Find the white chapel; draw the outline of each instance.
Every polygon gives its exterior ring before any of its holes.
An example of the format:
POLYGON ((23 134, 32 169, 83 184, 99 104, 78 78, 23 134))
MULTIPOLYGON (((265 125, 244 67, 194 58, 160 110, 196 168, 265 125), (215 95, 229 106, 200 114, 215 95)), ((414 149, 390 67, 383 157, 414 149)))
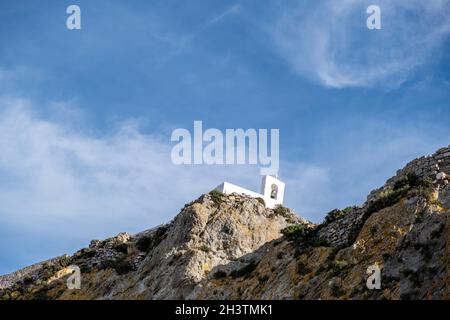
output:
POLYGON ((262 176, 261 193, 254 192, 230 183, 226 181, 214 189, 226 194, 236 193, 239 194, 244 194, 256 198, 260 198, 264 199, 267 208, 273 208, 278 205, 282 205, 284 200, 285 183, 284 183, 277 178, 269 175, 262 176))

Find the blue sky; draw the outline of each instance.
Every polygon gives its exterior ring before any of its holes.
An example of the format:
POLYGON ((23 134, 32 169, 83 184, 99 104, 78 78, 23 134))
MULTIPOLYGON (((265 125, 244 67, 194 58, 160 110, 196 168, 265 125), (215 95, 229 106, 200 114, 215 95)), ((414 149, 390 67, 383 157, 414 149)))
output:
POLYGON ((37 261, 73 251, 88 244, 91 239, 107 237, 123 231, 135 232, 170 220, 183 205, 226 180, 257 190, 259 185, 259 168, 255 166, 206 166, 176 167, 170 161, 170 133, 177 128, 192 128, 194 120, 202 120, 205 128, 280 128, 280 176, 287 184, 286 204, 308 219, 319 222, 329 209, 362 203, 369 191, 380 185, 410 160, 450 144, 450 1, 377 1, 344 0, 340 1, 190 1, 1 1, 0 19, 0 275, 37 261), (66 30, 66 7, 71 4, 80 5, 82 13, 82 30, 66 30), (371 4, 380 4, 383 30, 367 30, 366 25, 366 7, 371 4))

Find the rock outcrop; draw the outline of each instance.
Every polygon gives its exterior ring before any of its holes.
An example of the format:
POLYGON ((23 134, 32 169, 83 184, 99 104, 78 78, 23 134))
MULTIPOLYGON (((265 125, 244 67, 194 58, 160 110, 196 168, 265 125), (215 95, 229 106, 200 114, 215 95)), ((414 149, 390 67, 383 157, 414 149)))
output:
POLYGON ((322 224, 315 225, 299 217, 289 208, 266 209, 263 200, 235 194, 227 196, 213 191, 186 205, 170 223, 133 235, 122 233, 115 237, 101 241, 93 240, 89 246, 70 256, 59 257, 0 278, 0 299, 449 299, 450 233, 450 148, 443 148, 433 155, 414 160, 381 187, 370 194, 364 204, 330 212, 322 224), (382 269, 381 290, 367 289, 367 267, 375 265, 382 269), (81 289, 68 289, 66 283, 73 265, 81 269, 81 289))
MULTIPOLYGON (((166 299, 187 298, 196 286, 216 267, 234 262, 238 268, 244 262, 239 259, 256 250, 266 243, 278 238, 282 229, 291 224, 308 223, 287 209, 273 210, 266 208, 261 200, 241 195, 233 195, 227 196, 212 192, 187 205, 169 224, 131 236, 125 233, 103 241, 93 240, 88 248, 81 250, 70 257, 57 258, 53 264, 42 263, 36 266, 24 276, 17 276, 13 279, 9 276, 0 278, 3 288, 0 292, 0 297, 17 298, 104 299, 125 299, 129 298, 148 299, 166 299), (82 290, 64 290, 67 273, 61 272, 65 277, 53 277, 54 273, 64 270, 70 265, 76 265, 81 269, 82 279, 82 290)), ((24 275, 20 270, 17 274, 24 275)))

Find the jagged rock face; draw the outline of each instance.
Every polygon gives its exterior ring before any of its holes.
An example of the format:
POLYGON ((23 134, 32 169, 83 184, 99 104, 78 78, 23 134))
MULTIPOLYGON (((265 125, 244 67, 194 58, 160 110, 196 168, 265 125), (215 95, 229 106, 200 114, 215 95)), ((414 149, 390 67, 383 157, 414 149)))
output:
POLYGON ((413 174, 423 179, 428 179, 442 186, 449 184, 450 170, 450 146, 439 149, 434 154, 427 156, 421 157, 410 162, 402 169, 397 171, 396 175, 386 181, 385 185, 381 188, 373 191, 367 196, 367 203, 375 200, 383 189, 390 188, 399 180, 409 174, 413 174))
POLYGON ((448 283, 449 279, 450 253, 449 241, 448 237, 450 233, 450 215, 448 211, 443 211, 441 207, 428 204, 419 200, 410 204, 415 206, 409 209, 410 211, 414 210, 414 220, 410 222, 410 228, 397 244, 396 250, 391 255, 385 259, 384 268, 384 277, 392 283, 392 293, 397 297, 404 299, 450 299, 450 294, 448 283))
POLYGON ((67 256, 61 256, 38 263, 32 265, 12 273, 4 276, 0 276, 0 290, 11 287, 17 282, 26 279, 37 280, 45 276, 46 269, 50 269, 55 267, 60 269, 61 263, 67 259, 67 256))
POLYGON ((342 218, 325 225, 320 229, 319 233, 320 237, 326 241, 330 246, 337 247, 343 246, 347 244, 350 240, 351 230, 358 227, 361 222, 362 216, 363 218, 364 208, 354 207, 351 211, 342 218))
MULTIPOLYGON (((136 289, 135 294, 142 298, 161 299, 186 298, 193 289, 195 285, 205 278, 214 267, 229 263, 255 250, 267 242, 279 237, 282 229, 288 225, 287 218, 274 214, 272 210, 266 209, 258 200, 237 196, 224 197, 224 201, 218 205, 208 196, 204 196, 199 201, 183 209, 170 225, 167 238, 151 252, 144 261, 141 272, 148 275, 138 279, 144 286, 136 289)), ((290 214, 292 222, 298 222, 297 218, 292 214, 290 214)))
POLYGON ((430 181, 439 193, 437 201, 445 208, 450 209, 450 186, 449 182, 450 174, 450 146, 445 148, 440 149, 432 155, 416 159, 410 162, 402 169, 397 171, 395 176, 387 180, 385 184, 380 188, 374 190, 368 195, 367 200, 362 206, 351 208, 350 212, 344 217, 322 227, 319 232, 320 236, 328 242, 328 244, 334 247, 340 247, 353 241, 353 230, 362 228, 360 224, 364 221, 364 215, 370 205, 384 197, 389 193, 391 193, 397 184, 406 178, 411 174, 422 180, 430 181))
MULTIPOLYGON (((288 225, 306 222, 287 209, 279 211, 268 209, 259 200, 239 195, 222 196, 221 199, 212 199, 210 195, 205 195, 196 201, 186 206, 174 220, 169 224, 131 238, 126 234, 102 241, 93 241, 89 248, 81 250, 70 258, 70 264, 79 265, 82 270, 82 289, 73 291, 64 289, 65 283, 63 278, 51 283, 46 280, 46 297, 65 299, 165 299, 188 298, 196 285, 206 278, 215 267, 229 264, 234 261, 238 263, 240 258, 256 250, 266 243, 281 236, 280 231, 288 225), (125 251, 122 244, 127 244, 125 251)), ((31 298, 42 289, 38 286, 30 285, 25 291, 31 288, 31 293, 14 294, 23 298, 31 298)))
POLYGON ((89 247, 69 256, 60 257, 29 267, 7 276, 0 277, 0 299, 269 299, 450 299, 449 283, 450 249, 450 188, 447 171, 450 148, 443 148, 432 156, 415 160, 379 189, 375 190, 361 206, 339 210, 322 224, 314 225, 298 217, 287 208, 267 209, 260 200, 241 195, 208 194, 185 206, 171 223, 131 236, 125 233, 102 241, 92 241, 89 247), (382 271, 381 290, 369 290, 366 285, 368 266, 377 265, 382 271), (66 284, 70 265, 79 266, 82 272, 82 290, 68 290, 66 284), (437 176, 430 182, 409 177, 411 173, 421 173, 421 179, 437 176), (438 164, 438 172, 422 168, 438 164))
POLYGON ((395 205, 376 212, 370 216, 361 229, 355 242, 351 245, 340 249, 326 246, 312 247, 304 252, 296 252, 294 245, 284 239, 272 241, 255 252, 253 257, 257 265, 239 276, 228 275, 215 279, 211 278, 203 281, 202 285, 197 287, 194 298, 203 299, 449 299, 449 249, 450 213, 437 206, 428 204, 419 198, 404 199, 395 205), (382 290, 370 290, 366 288, 367 268, 372 265, 378 265, 381 269, 382 290), (419 212, 422 219, 417 219, 419 212))

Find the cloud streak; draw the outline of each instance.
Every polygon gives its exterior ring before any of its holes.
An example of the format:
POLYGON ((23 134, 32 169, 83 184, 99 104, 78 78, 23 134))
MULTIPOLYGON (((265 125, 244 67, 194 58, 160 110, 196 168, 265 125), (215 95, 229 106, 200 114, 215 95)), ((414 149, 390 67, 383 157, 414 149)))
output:
POLYGON ((228 8, 224 11, 212 17, 205 22, 201 24, 192 32, 181 37, 178 41, 174 41, 176 44, 176 48, 175 53, 179 54, 181 52, 197 38, 197 37, 210 28, 219 23, 224 19, 230 16, 239 14, 241 8, 239 4, 235 4, 228 8))
POLYGON ((354 87, 397 86, 404 82, 417 68, 431 60, 450 34, 450 2, 441 0, 428 1, 408 0, 395 1, 387 0, 376 1, 381 8, 382 30, 367 30, 366 25, 366 8, 374 2, 353 0, 329 1, 300 2, 293 8, 282 12, 271 30, 271 36, 277 50, 289 64, 294 71, 325 86, 335 88, 354 87))

